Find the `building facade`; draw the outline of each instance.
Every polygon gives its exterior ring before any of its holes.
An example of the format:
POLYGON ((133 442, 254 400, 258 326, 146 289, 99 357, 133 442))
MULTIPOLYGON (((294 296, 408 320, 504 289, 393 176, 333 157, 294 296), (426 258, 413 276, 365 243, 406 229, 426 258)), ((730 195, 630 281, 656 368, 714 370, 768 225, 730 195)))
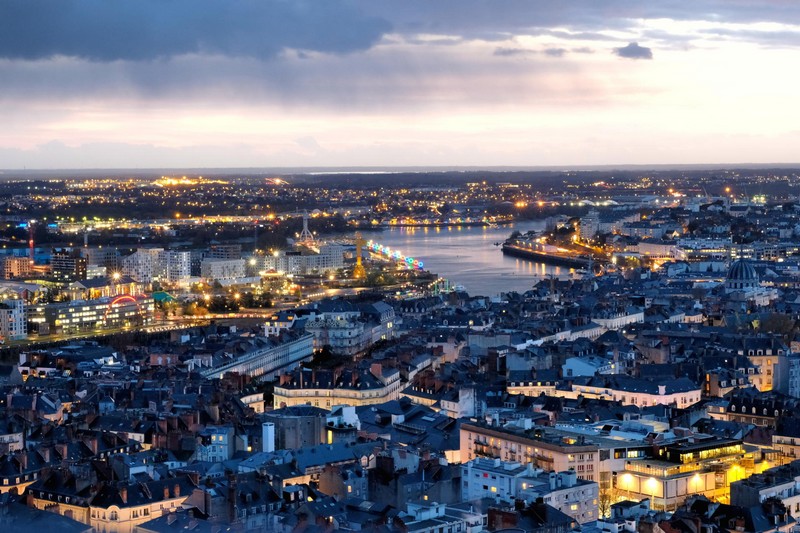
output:
POLYGON ((5 299, 0 302, 0 339, 9 340, 25 339, 27 336, 27 323, 24 302, 20 299, 5 299))

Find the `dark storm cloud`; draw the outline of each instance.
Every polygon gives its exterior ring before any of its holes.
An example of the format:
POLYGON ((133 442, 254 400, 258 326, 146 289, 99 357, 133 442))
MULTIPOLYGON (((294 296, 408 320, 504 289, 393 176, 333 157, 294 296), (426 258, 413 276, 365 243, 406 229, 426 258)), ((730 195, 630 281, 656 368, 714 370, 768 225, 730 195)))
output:
POLYGON ((380 17, 365 15, 346 0, 3 0, 0 4, 0 58, 34 60, 60 56, 76 57, 95 61, 150 60, 190 54, 216 54, 224 56, 270 58, 287 48, 331 53, 345 53, 369 48, 391 29, 391 25, 380 17))
MULTIPOLYGON (((367 12, 391 21, 394 33, 407 34, 422 33, 454 35, 466 39, 477 38, 489 40, 514 35, 549 36, 567 40, 605 41, 618 39, 609 35, 608 31, 622 31, 634 33, 629 38, 643 40, 647 37, 638 22, 643 20, 668 19, 682 21, 711 21, 722 24, 750 24, 758 22, 769 22, 800 25, 800 2, 735 0, 699 0, 689 3, 682 0, 665 0, 658 2, 642 2, 638 0, 573 0, 569 2, 554 2, 550 0, 422 0, 354 0, 367 12)), ((778 40, 786 36, 789 40, 788 45, 795 45, 792 35, 780 36, 773 32, 755 32, 731 30, 742 38, 758 42, 778 40)), ((679 32, 664 32, 659 38, 681 44, 687 37, 679 32)))
POLYGON ((640 46, 637 42, 632 42, 625 46, 614 49, 614 53, 620 57, 631 59, 653 59, 652 49, 640 46))

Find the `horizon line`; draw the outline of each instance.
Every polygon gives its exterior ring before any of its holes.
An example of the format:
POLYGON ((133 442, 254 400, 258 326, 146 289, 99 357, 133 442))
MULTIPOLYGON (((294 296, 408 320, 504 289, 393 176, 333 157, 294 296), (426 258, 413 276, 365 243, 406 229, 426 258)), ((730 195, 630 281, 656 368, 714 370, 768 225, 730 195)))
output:
POLYGON ((312 166, 206 167, 102 167, 76 168, 14 168, 0 169, 0 176, 9 176, 13 174, 71 173, 138 172, 156 173, 165 172, 247 172, 305 174, 391 174, 409 172, 437 172, 441 173, 474 171, 513 172, 573 172, 651 170, 697 170, 774 169, 800 169, 800 162, 790 163, 681 163, 574 165, 420 165, 400 166, 388 165, 384 166, 366 165, 342 166, 312 166))

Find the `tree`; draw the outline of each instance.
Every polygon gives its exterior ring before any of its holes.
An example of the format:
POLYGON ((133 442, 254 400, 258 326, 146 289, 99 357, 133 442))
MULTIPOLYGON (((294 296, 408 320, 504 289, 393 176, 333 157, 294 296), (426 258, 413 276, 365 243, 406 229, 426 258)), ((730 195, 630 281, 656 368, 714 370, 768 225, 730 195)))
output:
POLYGON ((184 311, 184 315, 189 316, 200 316, 208 314, 208 309, 202 306, 196 301, 192 301, 187 304, 184 311))
POLYGON ((700 287, 696 287, 692 288, 691 293, 692 297, 696 300, 703 301, 706 297, 708 293, 707 289, 700 287))
POLYGON ((180 307, 176 300, 166 299, 156 304, 159 309, 163 312, 166 317, 172 316, 176 315, 177 312, 180 307))
POLYGON ((797 329, 797 324, 789 315, 781 313, 770 313, 759 325, 759 331, 781 335, 785 342, 786 341, 790 340, 791 336, 797 329))
POLYGON ((613 486, 609 485, 605 487, 601 486, 598 496, 598 519, 609 517, 611 513, 611 506, 617 501, 618 497, 617 490, 613 486))

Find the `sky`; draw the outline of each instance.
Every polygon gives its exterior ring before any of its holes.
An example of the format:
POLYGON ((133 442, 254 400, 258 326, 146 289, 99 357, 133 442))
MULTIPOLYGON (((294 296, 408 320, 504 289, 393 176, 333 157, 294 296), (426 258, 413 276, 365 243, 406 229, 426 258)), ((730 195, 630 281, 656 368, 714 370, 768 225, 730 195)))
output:
POLYGON ((800 2, 789 0, 695 0, 691 1, 571 0, 83 0, 0 0, 0 169, 237 167, 550 166, 681 164, 800 163, 800 2))

